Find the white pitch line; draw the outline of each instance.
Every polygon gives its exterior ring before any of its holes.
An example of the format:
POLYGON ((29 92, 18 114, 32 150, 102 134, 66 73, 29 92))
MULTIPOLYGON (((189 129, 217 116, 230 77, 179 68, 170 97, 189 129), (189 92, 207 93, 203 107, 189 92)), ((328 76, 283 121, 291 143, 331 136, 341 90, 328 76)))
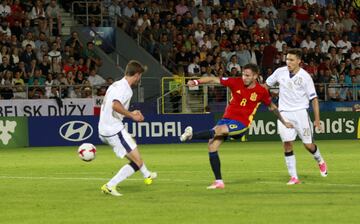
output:
MULTIPOLYGON (((32 176, 28 177, 22 176, 0 176, 0 179, 13 179, 34 180, 83 180, 87 181, 100 180, 105 181, 110 179, 108 178, 86 177, 56 177, 36 176, 32 176)), ((303 184, 305 185, 309 185, 328 186, 351 187, 360 187, 360 184, 356 184, 336 183, 313 183, 307 182, 303 184)), ((210 182, 207 180, 196 180, 180 179, 176 179, 160 178, 155 181, 168 182, 210 182)), ((283 182, 269 181, 254 181, 253 184, 264 184, 281 185, 285 185, 285 183, 283 182)), ((127 179, 127 180, 132 181, 140 181, 144 179, 135 178, 127 179)))
MULTIPOLYGON (((277 170, 279 171, 272 170, 274 171, 268 170, 264 171, 258 170, 250 171, 252 170, 244 171, 223 170, 222 172, 228 174, 247 173, 287 173, 287 171, 285 170, 277 170)), ((182 170, 161 170, 161 173, 208 173, 211 171, 207 170, 191 170, 186 171, 182 170)), ((109 172, 98 172, 94 171, 96 172, 80 172, 62 173, 64 172, 58 173, 52 173, 55 175, 70 175, 68 174, 75 175, 84 175, 103 174, 109 174, 109 172)), ((340 174, 347 173, 345 174, 352 173, 360 173, 360 169, 359 171, 331 171, 331 174, 340 174)), ((317 172, 319 171, 309 170, 303 170, 300 172, 305 173, 310 173, 317 172)))

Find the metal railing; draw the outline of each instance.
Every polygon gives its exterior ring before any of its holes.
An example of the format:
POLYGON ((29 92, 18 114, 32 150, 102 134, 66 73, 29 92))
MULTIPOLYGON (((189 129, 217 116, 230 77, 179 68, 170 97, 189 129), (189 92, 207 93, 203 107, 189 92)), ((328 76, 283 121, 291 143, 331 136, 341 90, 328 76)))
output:
POLYGON ((71 10, 73 18, 73 20, 80 19, 78 20, 84 21, 85 19, 85 25, 89 26, 89 18, 92 17, 98 18, 100 19, 100 23, 103 24, 104 19, 103 12, 103 3, 98 1, 73 1, 71 6, 71 10), (91 4, 99 4, 100 10, 100 14, 89 14, 89 5, 93 5, 91 4), (81 7, 85 8, 85 13, 79 13, 75 11, 78 10, 74 7, 77 5, 80 9, 81 7))
MULTIPOLYGON (((199 113, 208 113, 209 111, 218 110, 217 108, 225 108, 230 99, 231 93, 227 88, 221 85, 217 85, 213 84, 209 85, 200 85, 193 88, 188 88, 185 83, 192 77, 167 77, 162 79, 162 95, 157 98, 157 110, 158 114, 176 114, 199 113)), ((315 84, 318 94, 319 101, 355 101, 359 100, 360 90, 360 85, 356 84, 331 84, 328 83, 324 84, 315 84), (337 97, 333 99, 331 96, 337 97)), ((278 101, 278 88, 272 88, 270 91, 274 101, 278 101)))

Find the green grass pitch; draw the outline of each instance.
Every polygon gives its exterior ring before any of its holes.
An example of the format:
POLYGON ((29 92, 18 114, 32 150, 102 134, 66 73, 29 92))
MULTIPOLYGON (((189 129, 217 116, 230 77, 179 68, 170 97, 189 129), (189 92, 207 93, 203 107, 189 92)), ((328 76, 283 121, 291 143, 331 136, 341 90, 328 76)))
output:
POLYGON ((158 172, 158 178, 150 187, 143 184, 142 176, 138 173, 119 185, 119 190, 125 196, 115 197, 100 193, 100 187, 119 170, 126 160, 117 159, 108 146, 98 146, 97 157, 94 161, 87 163, 77 158, 76 147, 22 148, 14 149, 0 149, 0 223, 97 223, 129 223, 133 224, 146 223, 217 223, 337 223, 360 223, 360 142, 355 140, 347 141, 317 141, 318 145, 328 164, 329 176, 325 178, 321 177, 317 166, 311 155, 297 142, 295 146, 298 172, 302 185, 287 186, 288 177, 280 142, 247 142, 243 143, 229 142, 222 145, 220 152, 223 175, 226 185, 226 189, 211 191, 204 188, 214 180, 208 160, 206 143, 159 145, 139 145, 140 150, 148 168, 158 172))

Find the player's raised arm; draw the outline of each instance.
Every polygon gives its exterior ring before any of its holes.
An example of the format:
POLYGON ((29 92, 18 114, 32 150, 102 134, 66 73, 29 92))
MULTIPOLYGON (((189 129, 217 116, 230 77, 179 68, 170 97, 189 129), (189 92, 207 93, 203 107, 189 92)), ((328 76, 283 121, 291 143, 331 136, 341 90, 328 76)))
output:
POLYGON ((280 121, 288 128, 293 128, 293 125, 289 122, 285 121, 281 114, 280 113, 277 107, 274 103, 273 104, 272 101, 268 107, 269 110, 273 112, 280 121))
POLYGON ((220 84, 220 78, 216 77, 202 77, 202 78, 194 80, 189 80, 187 83, 188 86, 191 87, 196 86, 200 84, 206 84, 210 83, 215 84, 220 84))

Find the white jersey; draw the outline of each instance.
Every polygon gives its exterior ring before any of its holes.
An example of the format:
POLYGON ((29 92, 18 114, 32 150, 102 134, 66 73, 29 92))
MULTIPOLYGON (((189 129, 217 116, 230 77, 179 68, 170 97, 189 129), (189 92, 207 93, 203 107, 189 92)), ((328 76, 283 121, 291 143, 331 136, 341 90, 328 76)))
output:
POLYGON ((267 78, 266 83, 268 86, 273 87, 277 82, 279 85, 279 111, 295 111, 309 108, 309 101, 317 97, 317 96, 313 81, 311 77, 305 70, 301 68, 294 76, 290 77, 290 73, 287 66, 277 68, 271 76, 267 78))
POLYGON ((124 107, 124 108, 128 110, 133 92, 129 84, 125 78, 120 80, 113 83, 108 89, 102 103, 101 108, 99 124, 98 123, 99 134, 102 136, 111 136, 115 135, 121 131, 124 127, 123 121, 124 115, 118 113, 114 111, 112 107, 113 101, 119 101, 124 107))

